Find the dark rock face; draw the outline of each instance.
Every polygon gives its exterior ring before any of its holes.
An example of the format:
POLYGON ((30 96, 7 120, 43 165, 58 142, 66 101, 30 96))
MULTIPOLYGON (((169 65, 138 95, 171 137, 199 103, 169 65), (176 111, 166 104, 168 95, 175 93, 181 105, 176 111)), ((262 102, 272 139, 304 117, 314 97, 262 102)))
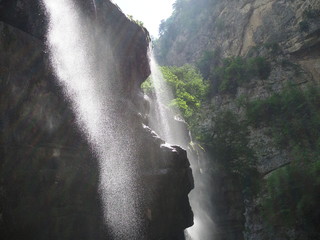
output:
MULTIPOLYGON (((44 42, 47 23, 43 9, 38 1, 17 0, 13 1, 2 0, 0 4, 0 69, 1 95, 0 110, 1 114, 0 125, 1 136, 0 185, 0 235, 4 240, 27 239, 57 239, 61 240, 68 239, 106 239, 108 235, 108 226, 104 223, 99 194, 99 173, 98 162, 83 134, 77 127, 75 117, 70 104, 63 95, 63 90, 58 86, 50 65, 44 42)), ((80 1, 84 14, 104 24, 112 50, 117 62, 115 72, 119 88, 119 98, 122 114, 138 139, 136 147, 140 157, 140 168, 141 186, 144 190, 145 198, 142 204, 146 223, 144 235, 149 239, 161 239, 174 240, 183 239, 183 230, 193 224, 193 217, 187 195, 193 187, 192 174, 185 151, 179 147, 163 145, 163 141, 142 125, 142 116, 148 112, 140 86, 150 73, 147 54, 149 39, 147 31, 125 17, 121 11, 109 1, 99 1, 97 14, 93 9, 90 1, 80 1)))
POLYGON ((183 234, 181 230, 193 225, 193 215, 187 195, 194 188, 194 184, 191 170, 186 151, 178 146, 171 146, 166 144, 149 128, 145 126, 144 131, 145 136, 143 143, 146 149, 142 152, 143 166, 143 174, 144 188, 147 189, 146 194, 146 198, 145 211, 150 229, 149 234, 147 239, 158 239, 158 236, 162 236, 165 239, 185 239, 179 237, 183 234), (152 140, 149 136, 153 136, 152 140))
POLYGON ((218 174, 212 174, 211 177, 212 189, 211 200, 215 207, 211 211, 212 217, 215 223, 216 228, 216 232, 214 234, 214 239, 240 240, 244 239, 243 234, 243 226, 245 222, 245 219, 243 214, 244 210, 243 201, 243 195, 241 190, 238 186, 239 182, 239 177, 229 174, 221 172, 218 174))
POLYGON ((46 32, 47 27, 47 23, 44 12, 42 7, 41 0, 28 0, 30 1, 22 0, 0 0, 0 20, 9 24, 35 37, 39 38, 44 39, 46 32))
POLYGON ((1 208, 0 233, 3 239, 102 239, 104 230, 101 214, 100 200, 97 194, 99 175, 97 161, 90 151, 90 147, 81 134, 75 127, 75 118, 59 87, 55 85, 45 56, 42 51, 42 43, 29 35, 5 23, 0 23, 1 38, 0 47, 2 53, 0 58, 1 94, 1 154, 0 204, 1 208))

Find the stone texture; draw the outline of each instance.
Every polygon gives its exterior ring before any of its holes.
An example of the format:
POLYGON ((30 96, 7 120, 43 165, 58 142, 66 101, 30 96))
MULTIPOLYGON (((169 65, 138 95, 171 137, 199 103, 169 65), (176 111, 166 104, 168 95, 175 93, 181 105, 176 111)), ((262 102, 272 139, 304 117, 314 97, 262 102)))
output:
POLYGON ((0 176, 1 194, 0 199, 1 213, 0 228, 2 239, 102 239, 105 231, 101 215, 100 201, 97 194, 99 174, 96 160, 92 154, 89 146, 79 130, 75 127, 75 118, 67 101, 63 96, 61 89, 55 83, 45 54, 42 42, 16 28, 1 22, 0 27, 1 36, 0 45, 1 55, 0 59, 1 99, 1 149, 0 176))
MULTIPOLYGON (((320 78, 320 17, 308 18, 303 13, 310 8, 320 10, 320 0, 297 0, 293 1, 287 0, 249 0, 229 1, 207 1, 208 8, 201 11, 206 16, 205 20, 201 20, 201 14, 194 16, 194 22, 201 22, 197 30, 189 27, 175 26, 176 31, 167 53, 162 60, 163 65, 180 65, 194 63, 199 59, 203 52, 221 48, 222 57, 238 56, 249 57, 262 56, 271 62, 271 73, 267 80, 254 79, 247 84, 238 88, 235 95, 221 94, 214 96, 210 105, 204 107, 202 115, 207 117, 201 123, 202 127, 209 130, 213 124, 212 119, 215 113, 212 108, 217 112, 221 110, 231 110, 241 116, 244 112, 244 108, 240 106, 239 99, 243 98, 249 101, 257 99, 264 99, 282 90, 289 83, 304 88, 309 85, 319 84, 320 78), (300 30, 300 24, 303 20, 308 23, 309 29, 305 31, 300 30), (269 44, 276 44, 280 48, 273 53, 267 46, 269 44)), ((230 229, 217 225, 217 231, 226 235, 221 239, 235 239, 227 233, 235 231, 239 234, 246 228, 245 239, 256 240, 283 239, 279 228, 270 234, 262 220, 259 208, 259 199, 255 199, 249 202, 245 202, 245 208, 236 202, 224 201, 226 195, 219 193, 213 205, 213 209, 237 208, 240 212, 246 208, 245 214, 246 220, 245 228, 235 224, 235 228, 231 227, 235 220, 242 219, 227 211, 220 211, 221 216, 213 215, 226 219, 230 229)), ((258 157, 258 169, 262 176, 268 177, 269 173, 291 162, 289 153, 284 150, 279 150, 270 137, 269 129, 264 128, 250 130, 250 143, 258 157)), ((235 193, 240 190, 234 188, 234 181, 224 183, 217 181, 211 185, 216 189, 220 189, 218 184, 224 184, 226 188, 235 193)), ((240 196, 237 201, 243 201, 240 196)), ((232 177, 226 175, 226 179, 232 177)), ((291 239, 295 239, 293 235, 291 239)))
MULTIPOLYGON (((194 188, 194 184, 191 170, 186 151, 178 146, 171 146, 162 142, 160 138, 152 131, 153 141, 146 137, 144 142, 145 150, 143 153, 149 164, 144 164, 143 177, 146 190, 147 188, 146 200, 146 214, 151 231, 147 239, 159 239, 156 237, 161 236, 165 239, 180 239, 182 232, 178 230, 187 228, 193 224, 193 214, 188 199, 189 192, 194 188)), ((151 130, 146 126, 145 130, 148 136, 151 130)))
MULTIPOLYGON (((97 160, 83 134, 78 128, 71 105, 65 97, 53 74, 44 41, 47 23, 39 1, 20 0, 14 1, 1 0, 0 5, 0 69, 1 95, 0 110, 1 114, 0 125, 1 136, 0 141, 1 158, 0 163, 0 235, 4 240, 27 239, 39 240, 44 239, 85 239, 108 239, 108 226, 104 223, 99 194, 99 170, 97 160)), ((137 138, 136 147, 140 155, 139 165, 141 188, 146 195, 141 204, 144 212, 146 226, 141 238, 175 240, 183 239, 183 230, 193 224, 193 217, 187 195, 193 187, 193 178, 185 150, 177 146, 168 146, 150 130, 142 125, 143 117, 148 111, 140 86, 150 73, 147 54, 149 39, 147 30, 130 21, 118 8, 109 1, 99 1, 97 14, 93 10, 91 1, 78 1, 84 13, 105 26, 103 30, 110 36, 109 40, 116 62, 114 71, 119 92, 115 100, 121 107, 118 114, 123 118, 137 138)))
MULTIPOLYGON (((221 1, 214 3, 214 7, 208 7, 208 9, 203 11, 212 11, 210 14, 206 13, 210 18, 200 22, 202 26, 192 32, 186 29, 179 28, 166 56, 162 63, 170 65, 181 65, 194 62, 200 57, 203 51, 216 49, 218 47, 222 49, 223 56, 246 56, 253 46, 259 46, 266 43, 278 43, 286 54, 293 54, 319 45, 319 31, 320 25, 318 19, 307 19, 311 29, 307 32, 301 32, 299 28, 299 23, 304 20, 303 13, 310 6, 315 9, 320 9, 320 2, 316 0, 281 1, 271 0, 241 0, 239 1, 221 1), (183 45, 183 50, 178 47, 178 45, 183 45), (218 26, 223 24, 223 28, 218 26)), ((196 18, 201 16, 194 16, 196 18)))
POLYGON ((45 14, 42 7, 41 0, 28 0, 30 1, 22 0, 0 0, 0 21, 6 22, 10 25, 15 27, 37 38, 44 39, 45 37, 47 26, 47 21, 45 17, 45 14))

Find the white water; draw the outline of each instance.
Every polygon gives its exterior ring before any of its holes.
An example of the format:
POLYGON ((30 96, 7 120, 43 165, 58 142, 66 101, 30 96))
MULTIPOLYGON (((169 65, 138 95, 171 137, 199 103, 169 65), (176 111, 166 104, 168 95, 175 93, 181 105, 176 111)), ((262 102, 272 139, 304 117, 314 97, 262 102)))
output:
POLYGON ((155 101, 151 105, 149 121, 150 127, 163 139, 167 142, 173 144, 185 145, 185 129, 179 124, 174 123, 179 121, 179 114, 177 114, 177 111, 173 111, 169 106, 170 103, 173 98, 173 93, 169 85, 167 85, 155 59, 152 52, 150 54, 150 59, 151 77, 155 91, 155 101))
MULTIPOLYGON (((172 91, 165 81, 164 78, 152 53, 150 53, 151 79, 155 89, 155 102, 151 106, 151 112, 149 120, 150 127, 154 130, 167 142, 174 144, 178 144, 188 150, 188 155, 193 173, 195 184, 195 188, 189 195, 190 203, 194 213, 194 225, 185 231, 186 239, 197 240, 212 240, 212 236, 214 231, 214 224, 208 212, 208 208, 210 208, 210 201, 207 196, 209 195, 202 191, 207 188, 205 176, 201 174, 198 160, 195 154, 191 154, 191 149, 187 146, 186 139, 188 134, 186 134, 187 129, 183 127, 183 124, 177 124, 174 120, 174 113, 167 107, 173 98, 173 94, 172 91)), ((176 115, 180 115, 178 111, 174 110, 176 115)))
POLYGON ((83 15, 75 0, 43 0, 50 22, 47 37, 47 43, 50 50, 52 64, 60 85, 64 88, 65 94, 70 100, 77 118, 77 123, 91 144, 92 148, 99 160, 100 168, 100 189, 102 201, 104 205, 104 214, 107 227, 111 230, 113 239, 130 240, 140 239, 141 218, 138 213, 139 205, 139 195, 136 190, 136 173, 133 164, 135 156, 134 138, 126 123, 122 121, 122 117, 117 115, 118 105, 116 91, 117 86, 114 74, 110 69, 117 69, 116 62, 112 55, 112 49, 108 44, 107 37, 94 19, 83 15))
POLYGON ((150 122, 150 126, 153 130, 157 132, 159 136, 163 138, 166 141, 172 143, 175 141, 175 136, 171 129, 169 116, 168 111, 171 111, 165 106, 168 106, 170 102, 173 98, 173 94, 171 90, 167 85, 164 80, 163 76, 160 70, 157 66, 155 59, 152 53, 151 52, 150 56, 151 79, 152 79, 155 90, 155 97, 157 100, 151 106, 150 122))

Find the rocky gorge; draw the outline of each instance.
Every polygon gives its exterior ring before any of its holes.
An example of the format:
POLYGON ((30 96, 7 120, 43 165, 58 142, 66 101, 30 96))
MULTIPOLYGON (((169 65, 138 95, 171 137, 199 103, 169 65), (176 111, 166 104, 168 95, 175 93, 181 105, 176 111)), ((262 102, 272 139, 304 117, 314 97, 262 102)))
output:
MULTIPOLYGON (((0 40, 1 122, 0 199, 0 235, 3 240, 24 239, 118 239, 109 228, 104 216, 103 196, 101 194, 101 165, 84 131, 80 128, 72 100, 65 94, 66 90, 58 83, 47 42, 48 20, 43 4, 39 1, 15 0, 2 0, 0 4, 0 40)), ((194 186, 191 169, 185 150, 177 146, 169 146, 162 140, 146 125, 146 116, 149 111, 139 85, 151 74, 147 54, 150 39, 147 30, 129 19, 109 0, 99 1, 98 11, 94 7, 92 1, 75 1, 85 18, 94 19, 108 37, 105 41, 110 45, 114 63, 98 63, 114 75, 116 96, 114 100, 118 109, 114 118, 122 119, 125 126, 131 126, 127 134, 135 139, 132 143, 137 159, 132 165, 138 172, 137 182, 143 199, 137 210, 143 224, 139 239, 184 239, 183 230, 193 224, 193 216, 187 195, 194 186)), ((123 145, 118 148, 125 152, 128 146, 123 145)), ((98 54, 101 50, 97 44, 94 51, 98 54)))
POLYGON ((175 91, 174 107, 181 107, 179 121, 173 121, 174 135, 178 132, 178 125, 183 128, 182 145, 188 148, 188 153, 179 146, 166 144, 150 126, 150 105, 140 86, 150 75, 148 50, 151 39, 146 28, 128 18, 110 0, 52 0, 53 5, 69 3, 73 8, 61 22, 66 25, 58 39, 49 34, 54 30, 51 13, 45 3, 49 0, 0 0, 0 80, 1 84, 0 117, 0 237, 5 240, 26 239, 116 239, 185 240, 184 230, 193 224, 193 216, 188 197, 189 192, 195 210, 202 210, 195 215, 196 237, 191 240, 282 240, 287 239, 302 240, 319 239, 320 157, 320 1, 314 0, 177 0, 171 17, 161 23, 159 37, 153 43, 156 56, 175 91), (76 93, 60 80, 57 64, 61 59, 55 48, 79 33, 82 50, 75 45, 68 48, 67 61, 70 54, 76 57, 71 61, 76 73, 75 84, 88 80, 99 90, 92 98, 89 90, 83 93, 84 101, 94 103, 93 109, 105 113, 96 139, 88 131, 97 121, 94 114, 79 114, 79 105, 74 97, 76 93), (126 164, 133 176, 126 182, 125 170, 116 175, 115 188, 109 187, 108 177, 126 164), (74 26, 78 30, 70 34, 68 25, 75 15, 81 18, 74 26), (195 160, 194 181, 188 158, 195 160), (82 53, 85 57, 81 68, 76 64, 82 53), (92 68, 88 72, 80 71, 88 65, 92 68), (129 202, 132 207, 128 209, 123 202, 129 202), (133 199, 127 193, 133 189, 133 199), (89 127, 84 126, 85 119, 89 122, 89 127))
POLYGON ((196 2, 192 1, 176 1, 174 13, 160 26, 160 36, 155 45, 157 58, 162 65, 179 66, 190 64, 198 68, 211 87, 208 100, 203 105, 193 131, 210 157, 202 160, 202 170, 211 180, 211 186, 207 194, 213 206, 211 214, 215 227, 214 239, 253 239, 257 240, 278 239, 320 239, 313 227, 319 223, 319 215, 316 204, 310 199, 319 199, 318 191, 313 190, 311 195, 300 189, 318 186, 316 178, 303 181, 304 161, 311 161, 313 171, 317 171, 313 164, 317 161, 317 148, 309 147, 317 142, 308 132, 319 132, 319 125, 308 125, 319 112, 319 108, 308 108, 318 103, 307 100, 312 96, 318 99, 317 93, 311 94, 311 89, 319 89, 320 71, 320 2, 316 0, 304 1, 247 0, 229 1, 204 0, 196 2), (247 176, 254 176, 252 170, 249 166, 254 166, 259 177, 250 180, 247 176), (250 181, 260 184, 258 193, 253 193, 255 188, 250 181), (298 196, 311 196, 302 202, 298 196), (315 211, 310 219, 306 211, 315 211), (244 187, 239 183, 244 176, 244 187), (274 197, 278 202, 267 202, 274 197), (295 212, 290 216, 286 211, 295 212))

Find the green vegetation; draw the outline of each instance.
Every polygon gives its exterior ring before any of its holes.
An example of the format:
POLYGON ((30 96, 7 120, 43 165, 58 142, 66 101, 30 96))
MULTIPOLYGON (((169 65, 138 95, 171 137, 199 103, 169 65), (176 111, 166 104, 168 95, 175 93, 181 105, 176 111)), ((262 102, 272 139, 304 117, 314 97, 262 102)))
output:
POLYGON ((221 49, 217 48, 219 49, 217 49, 213 51, 204 51, 201 57, 196 64, 197 68, 198 68, 202 75, 205 79, 209 79, 213 76, 211 76, 213 70, 221 64, 221 49))
POLYGON ((318 239, 320 236, 318 231, 318 227, 320 222, 320 214, 318 206, 318 202, 320 195, 320 89, 314 87, 306 90, 302 90, 295 86, 288 86, 285 90, 266 99, 262 100, 257 100, 247 104, 247 114, 248 122, 251 126, 258 127, 266 126, 271 128, 271 135, 279 148, 288 150, 292 159, 292 163, 285 167, 274 172, 267 180, 267 192, 261 206, 265 216, 272 227, 278 225, 303 231, 305 236, 301 239, 318 239))
POLYGON ((266 79, 269 77, 271 70, 271 65, 265 58, 261 57, 255 57, 246 59, 241 57, 233 57, 222 59, 220 57, 220 49, 215 51, 206 51, 200 59, 197 64, 200 71, 204 78, 208 79, 211 84, 213 94, 224 93, 235 94, 238 87, 242 86, 247 83, 254 78, 266 79))
MULTIPOLYGON (((308 151, 315 153, 320 153, 320 133, 316 130, 320 128, 320 88, 310 88, 305 91, 293 86, 288 86, 283 92, 275 94, 268 98, 263 100, 258 100, 248 103, 246 114, 251 125, 256 127, 267 126, 271 127, 272 131, 272 135, 275 140, 275 143, 281 148, 288 148, 296 151, 300 149, 299 153, 308 151)), ((294 154, 295 158, 301 154, 294 154)))
POLYGON ((210 149, 213 154, 215 163, 215 168, 228 172, 236 176, 240 179, 243 188, 247 194, 252 194, 257 192, 258 188, 258 181, 259 175, 256 169, 256 158, 253 150, 249 145, 249 133, 248 126, 245 121, 240 120, 238 115, 230 111, 224 111, 216 114, 216 116, 212 119, 213 123, 213 127, 202 132, 201 136, 198 140, 207 148, 210 149))
MULTIPOLYGON (((266 180, 265 191, 261 191, 262 195, 261 210, 270 226, 281 227, 302 232, 304 236, 296 239, 319 239, 320 211, 317 206, 320 196, 320 88, 315 87, 302 90, 296 86, 289 86, 282 91, 274 94, 266 99, 249 101, 247 96, 242 96, 236 100, 239 108, 245 111, 240 113, 214 107, 207 102, 204 93, 198 102, 188 101, 182 92, 190 93, 189 89, 178 90, 180 85, 178 79, 184 81, 184 76, 174 73, 171 68, 168 76, 172 73, 175 77, 167 77, 175 92, 176 104, 186 117, 193 135, 199 143, 212 153, 215 170, 224 172, 239 179, 239 186, 248 194, 258 193, 260 185, 256 183, 262 182, 256 168, 256 158, 254 150, 250 144, 250 134, 249 129, 259 129, 264 128, 280 150, 285 150, 291 159, 291 163, 271 174, 266 180)), ((297 76, 302 76, 300 66, 284 58, 280 46, 277 42, 267 42, 252 49, 252 53, 244 57, 235 57, 223 58, 220 49, 205 51, 197 62, 196 66, 204 79, 209 83, 209 97, 221 94, 236 95, 239 87, 244 87, 254 80, 264 80, 269 78, 272 68, 270 61, 278 62, 284 71, 293 72, 297 76), (264 54, 267 58, 259 55, 264 54), (279 53, 282 57, 278 58, 279 53)), ((162 22, 160 30, 160 37, 156 45, 159 60, 165 60, 169 48, 174 44, 178 46, 176 37, 184 31, 190 33, 196 33, 201 25, 201 20, 209 14, 216 1, 204 0, 180 0, 176 1, 174 13, 170 18, 162 22), (201 10, 197 8, 197 4, 206 4, 205 8, 201 10)), ((297 27, 303 33, 308 33, 320 16, 320 10, 309 7, 303 13, 301 21, 297 27)), ((216 32, 222 32, 225 27, 224 18, 215 19, 215 25, 210 27, 216 32)), ((181 42, 179 47, 185 54, 184 42, 181 42)), ((196 92, 191 92, 190 96, 197 96, 196 92)))
MULTIPOLYGON (((197 112, 200 108, 202 103, 206 97, 208 90, 208 86, 196 69, 190 65, 185 65, 181 67, 161 67, 161 71, 164 77, 164 79, 173 91, 174 98, 169 105, 178 109, 181 113, 183 118, 190 124, 194 121, 195 116, 197 112)), ((143 83, 142 87, 147 94, 152 95, 153 89, 151 79, 149 79, 143 83)))
POLYGON ((139 25, 139 26, 144 27, 144 23, 142 21, 134 19, 132 15, 127 15, 128 18, 132 21, 139 25))
POLYGON ((303 231, 303 237, 298 239, 303 239, 307 240, 312 239, 320 239, 320 234, 318 229, 320 222, 320 210, 318 206, 320 197, 320 160, 308 164, 294 163, 275 172, 267 179, 267 197, 263 200, 262 205, 263 212, 270 226, 280 226, 294 229, 297 231, 303 231))
MULTIPOLYGON (((234 100, 239 111, 223 109, 225 105, 218 103, 221 98, 217 97, 216 106, 209 103, 211 97, 219 95, 229 95, 229 100, 237 94, 239 87, 245 87, 254 81, 261 81, 269 78, 272 70, 271 62, 285 72, 293 73, 295 77, 304 76, 301 66, 290 61, 282 51, 279 43, 270 41, 253 47, 246 57, 234 57, 223 58, 221 49, 205 51, 195 64, 201 75, 209 84, 209 99, 205 99, 205 94, 197 101, 187 101, 187 97, 181 93, 186 92, 192 96, 197 96, 196 92, 190 93, 189 89, 178 90, 180 86, 178 79, 184 81, 184 76, 173 73, 172 69, 167 73, 170 84, 174 89, 176 99, 175 103, 185 116, 194 137, 205 149, 211 153, 214 170, 213 174, 225 173, 231 178, 239 179, 239 189, 250 195, 260 192, 262 219, 270 224, 270 233, 278 234, 294 230, 302 234, 294 238, 300 240, 319 239, 320 211, 317 205, 320 197, 320 87, 314 87, 301 90, 298 86, 289 86, 265 99, 249 100, 252 96, 244 95, 234 100), (253 148, 250 144, 251 130, 255 133, 259 129, 269 136, 278 150, 286 152, 291 161, 288 165, 281 168, 267 176, 264 185, 256 169, 256 163, 257 159, 253 148)), ((187 60, 189 55, 193 60, 195 55, 187 53, 188 40, 181 39, 177 41, 177 36, 183 36, 187 33, 194 36, 212 12, 215 0, 178 0, 175 5, 174 14, 168 19, 162 22, 160 29, 160 37, 156 44, 158 59, 166 61, 167 52, 174 44, 176 52, 182 52, 187 60), (206 4, 203 9, 196 8, 198 4, 206 4)), ((303 13, 302 18, 296 27, 302 34, 311 33, 320 17, 320 10, 309 7, 303 13)), ((225 18, 221 17, 209 21, 215 23, 210 27, 215 33, 226 34, 222 32, 226 26, 225 18)), ((271 86, 267 85, 266 89, 272 91, 275 85, 271 86)), ((285 236, 284 239, 292 239, 292 236, 285 236)))

